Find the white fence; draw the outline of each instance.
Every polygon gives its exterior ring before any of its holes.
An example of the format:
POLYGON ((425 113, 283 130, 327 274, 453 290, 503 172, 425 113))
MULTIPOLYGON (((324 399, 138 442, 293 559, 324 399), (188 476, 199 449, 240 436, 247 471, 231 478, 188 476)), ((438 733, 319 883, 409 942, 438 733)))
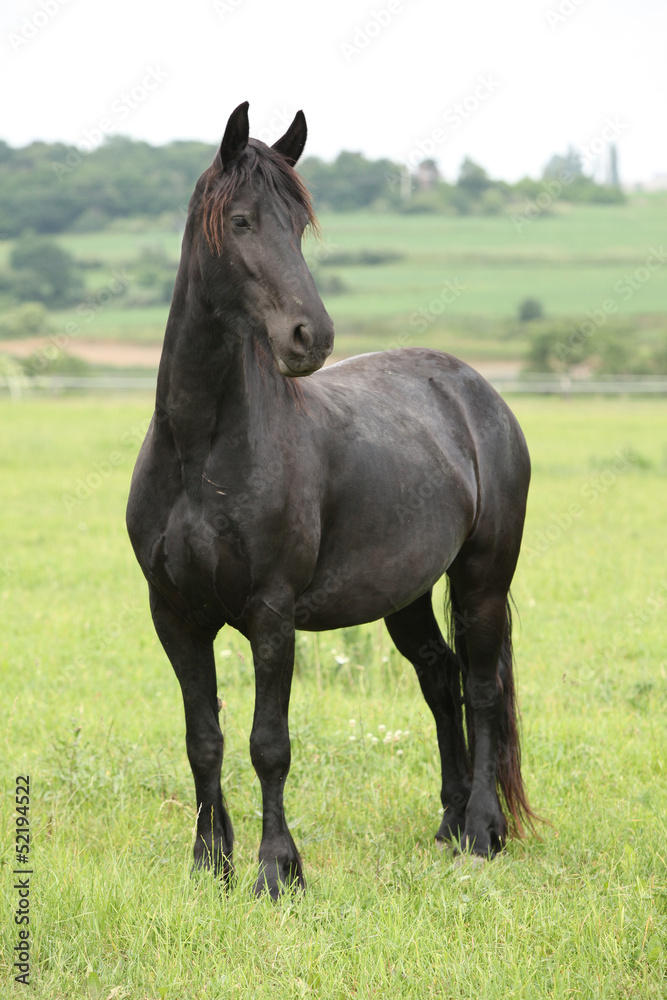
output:
POLYGON ((546 394, 567 396, 580 395, 667 395, 667 376, 605 375, 590 377, 572 377, 567 375, 523 373, 515 377, 500 376, 488 378, 492 385, 502 394, 524 393, 529 394, 546 394))
MULTIPOLYGON (((502 394, 525 394, 570 396, 587 395, 667 395, 667 376, 644 376, 622 375, 597 376, 590 378, 569 377, 564 375, 525 373, 514 377, 506 376, 489 377, 489 381, 502 394)), ((113 391, 127 392, 136 391, 155 391, 156 376, 139 377, 129 376, 110 377, 46 376, 14 376, 2 375, 0 379, 0 392, 6 392, 14 399, 41 394, 60 395, 65 392, 78 391, 98 392, 113 391)))
POLYGON ((27 395, 48 394, 56 396, 66 391, 118 391, 125 392, 138 390, 143 391, 149 390, 155 392, 156 376, 141 377, 127 376, 110 377, 106 376, 94 377, 64 376, 29 376, 1 375, 0 380, 0 392, 5 391, 15 400, 27 395))

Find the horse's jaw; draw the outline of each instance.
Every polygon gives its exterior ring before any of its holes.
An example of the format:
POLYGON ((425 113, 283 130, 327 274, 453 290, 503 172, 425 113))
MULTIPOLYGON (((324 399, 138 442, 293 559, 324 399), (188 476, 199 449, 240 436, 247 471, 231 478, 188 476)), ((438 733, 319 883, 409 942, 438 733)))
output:
POLYGON ((291 367, 281 358, 277 358, 277 364, 278 370, 281 375, 292 378, 304 377, 312 374, 321 368, 324 363, 324 358, 320 363, 308 365, 297 369, 291 367))

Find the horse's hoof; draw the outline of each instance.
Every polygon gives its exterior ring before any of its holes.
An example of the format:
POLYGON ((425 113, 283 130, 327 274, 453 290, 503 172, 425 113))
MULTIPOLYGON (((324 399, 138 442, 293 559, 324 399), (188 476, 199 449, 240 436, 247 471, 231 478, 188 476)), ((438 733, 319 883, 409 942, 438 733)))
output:
POLYGON ((270 871, 265 867, 261 865, 259 875, 255 883, 253 891, 255 896, 259 897, 267 893, 275 901, 285 895, 295 895, 305 891, 306 885, 300 866, 290 865, 284 873, 277 870, 275 866, 271 866, 274 870, 270 871))
POLYGON ((444 843, 456 844, 460 841, 464 834, 465 822, 465 816, 460 816, 448 815, 446 810, 440 826, 435 836, 437 841, 444 843))

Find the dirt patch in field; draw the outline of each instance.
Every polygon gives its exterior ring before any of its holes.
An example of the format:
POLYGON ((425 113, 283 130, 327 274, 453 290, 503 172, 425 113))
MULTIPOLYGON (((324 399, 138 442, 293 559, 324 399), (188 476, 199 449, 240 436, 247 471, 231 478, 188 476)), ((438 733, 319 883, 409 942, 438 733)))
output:
MULTIPOLYGON (((66 345, 66 352, 93 364, 121 367, 144 367, 157 370, 161 352, 161 344, 135 344, 110 340, 82 340, 73 340, 66 345)), ((18 340, 0 342, 0 351, 18 358, 28 358, 33 352, 53 343, 49 338, 30 338, 18 340)))
MULTIPOLYGON (((66 349, 69 354, 96 365, 107 365, 122 368, 145 368, 155 371, 158 367, 162 348, 162 344, 137 344, 108 340, 77 340, 68 343, 66 349)), ((0 342, 0 351, 18 358, 26 358, 41 348, 53 342, 48 338, 31 338, 18 340, 0 342)), ((498 377, 514 377, 519 374, 520 366, 517 361, 474 361, 471 365, 486 378, 491 379, 498 377)), ((335 355, 326 363, 330 364, 343 359, 344 355, 335 355)))

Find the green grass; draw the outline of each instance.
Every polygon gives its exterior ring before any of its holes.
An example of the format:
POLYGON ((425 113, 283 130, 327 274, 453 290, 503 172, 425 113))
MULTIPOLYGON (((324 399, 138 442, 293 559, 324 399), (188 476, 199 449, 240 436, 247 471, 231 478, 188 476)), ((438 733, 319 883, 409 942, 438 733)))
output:
POLYGON ((550 821, 539 838, 512 842, 503 856, 479 869, 437 852, 432 838, 439 821, 438 764, 433 726, 410 667, 394 652, 381 624, 299 638, 291 716, 293 763, 286 795, 288 817, 307 866, 308 894, 276 905, 250 897, 260 833, 260 794, 248 754, 254 679, 246 641, 224 629, 216 644, 227 748, 222 781, 237 835, 238 887, 225 897, 210 879, 188 877, 195 809, 178 685, 150 625, 145 586, 125 536, 123 513, 131 469, 152 403, 138 398, 1 401, 3 435, 0 462, 4 492, 0 580, 3 615, 0 656, 5 712, 2 738, 2 942, 0 996, 25 995, 12 986, 14 820, 14 775, 30 773, 32 995, 39 998, 212 998, 263 997, 663 998, 667 984, 666 834, 667 580, 664 565, 667 404, 657 401, 518 400, 513 404, 528 437, 535 467, 524 549, 515 581, 517 653, 526 783, 535 808, 550 821), (387 730, 401 738, 384 743, 387 730))
POLYGON ((448 281, 457 278, 467 290, 448 306, 446 316, 453 320, 466 314, 498 319, 515 316, 518 304, 528 296, 540 299, 547 313, 576 315, 599 306, 606 298, 615 298, 621 313, 662 312, 664 308, 667 268, 662 268, 626 300, 614 291, 614 284, 642 264, 651 250, 664 242, 664 221, 667 198, 634 200, 623 206, 572 206, 551 216, 540 217, 518 232, 508 216, 474 217, 359 215, 325 215, 321 220, 325 243, 336 250, 385 249, 407 254, 404 263, 364 268, 334 268, 350 287, 350 294, 333 297, 327 304, 335 321, 342 324, 361 319, 377 319, 399 313, 405 315, 427 306, 448 281))

